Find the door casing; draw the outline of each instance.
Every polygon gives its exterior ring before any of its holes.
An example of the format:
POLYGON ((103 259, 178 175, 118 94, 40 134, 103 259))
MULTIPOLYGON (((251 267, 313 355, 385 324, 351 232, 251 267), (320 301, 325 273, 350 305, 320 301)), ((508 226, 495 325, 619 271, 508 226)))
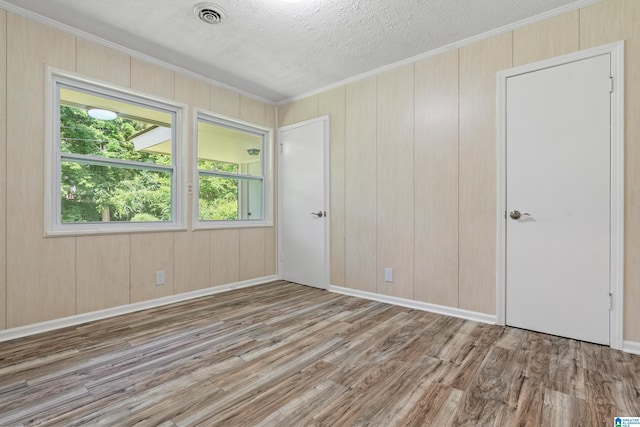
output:
POLYGON ((497 74, 497 215, 496 297, 497 324, 505 326, 506 316, 506 223, 507 219, 506 204, 506 152, 507 148, 506 131, 506 117, 507 81, 509 77, 557 66, 610 53, 611 61, 611 75, 613 79, 613 90, 611 98, 611 170, 610 183, 611 187, 610 214, 611 221, 610 238, 610 288, 611 300, 610 323, 610 348, 623 349, 623 307, 624 303, 623 284, 624 260, 624 41, 617 42, 502 71, 497 74))

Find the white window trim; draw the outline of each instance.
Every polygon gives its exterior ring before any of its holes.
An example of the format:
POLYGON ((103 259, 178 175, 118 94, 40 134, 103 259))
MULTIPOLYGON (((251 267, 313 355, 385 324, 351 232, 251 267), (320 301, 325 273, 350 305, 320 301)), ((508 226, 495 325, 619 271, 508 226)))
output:
POLYGON ((185 190, 188 176, 187 158, 188 140, 186 121, 188 117, 188 106, 184 104, 85 77, 74 73, 47 66, 45 85, 45 174, 44 237, 79 235, 111 234, 141 232, 176 231, 186 230, 187 209, 187 194, 185 190), (60 222, 60 188, 61 154, 59 148, 59 95, 56 89, 58 82, 82 89, 96 91, 135 103, 140 103, 175 112, 175 122, 172 128, 173 188, 171 201, 173 212, 172 221, 146 222, 106 222, 65 224, 60 222))
POLYGON ((274 176, 273 159, 274 133, 273 129, 211 112, 203 109, 196 108, 193 123, 193 183, 189 184, 190 191, 193 195, 193 230, 249 228, 269 227, 273 226, 273 212, 274 176), (211 122, 244 130, 255 133, 262 133, 264 137, 262 162, 263 160, 263 218, 258 220, 249 219, 243 220, 215 220, 203 221, 199 219, 199 180, 198 157, 198 123, 200 119, 211 122))

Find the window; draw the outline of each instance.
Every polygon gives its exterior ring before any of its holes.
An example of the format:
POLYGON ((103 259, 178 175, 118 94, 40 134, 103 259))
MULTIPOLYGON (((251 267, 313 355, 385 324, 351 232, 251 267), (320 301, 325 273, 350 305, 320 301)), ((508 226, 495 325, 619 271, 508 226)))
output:
POLYGON ((271 186, 269 160, 271 134, 269 130, 242 123, 221 118, 201 112, 198 116, 197 143, 197 221, 198 227, 234 227, 271 225, 271 215, 269 201, 271 186))
POLYGON ((48 186, 47 234, 77 234, 177 228, 182 228, 184 215, 181 211, 180 190, 180 151, 179 131, 183 106, 97 84, 70 75, 51 71, 52 86, 50 119, 51 123, 51 141, 48 145, 50 171, 47 175, 51 181, 48 186))

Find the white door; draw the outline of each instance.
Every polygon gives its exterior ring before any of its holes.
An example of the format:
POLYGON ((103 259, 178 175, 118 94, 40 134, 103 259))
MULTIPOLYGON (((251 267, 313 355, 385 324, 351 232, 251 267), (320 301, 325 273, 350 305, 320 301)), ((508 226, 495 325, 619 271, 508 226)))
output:
POLYGON ((328 187, 327 183, 328 157, 328 117, 316 119, 287 126, 279 129, 279 213, 279 245, 280 277, 285 280, 326 289, 328 282, 328 260, 327 247, 328 225, 327 213, 328 209, 328 187))
POLYGON ((506 324, 547 333, 609 345, 610 235, 610 153, 611 99, 610 86, 611 66, 609 53, 598 56, 519 75, 508 77, 506 85, 506 324))

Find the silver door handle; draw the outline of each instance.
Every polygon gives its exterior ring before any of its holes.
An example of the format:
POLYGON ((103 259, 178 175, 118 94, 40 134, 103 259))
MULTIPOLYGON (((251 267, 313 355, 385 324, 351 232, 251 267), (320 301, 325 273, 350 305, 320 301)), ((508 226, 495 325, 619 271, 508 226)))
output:
POLYGON ((528 213, 521 213, 517 210, 512 210, 509 215, 511 219, 517 220, 523 216, 532 216, 528 213))
POLYGON ((317 213, 312 213, 310 214, 319 218, 322 218, 324 215, 322 211, 318 211, 317 213))

